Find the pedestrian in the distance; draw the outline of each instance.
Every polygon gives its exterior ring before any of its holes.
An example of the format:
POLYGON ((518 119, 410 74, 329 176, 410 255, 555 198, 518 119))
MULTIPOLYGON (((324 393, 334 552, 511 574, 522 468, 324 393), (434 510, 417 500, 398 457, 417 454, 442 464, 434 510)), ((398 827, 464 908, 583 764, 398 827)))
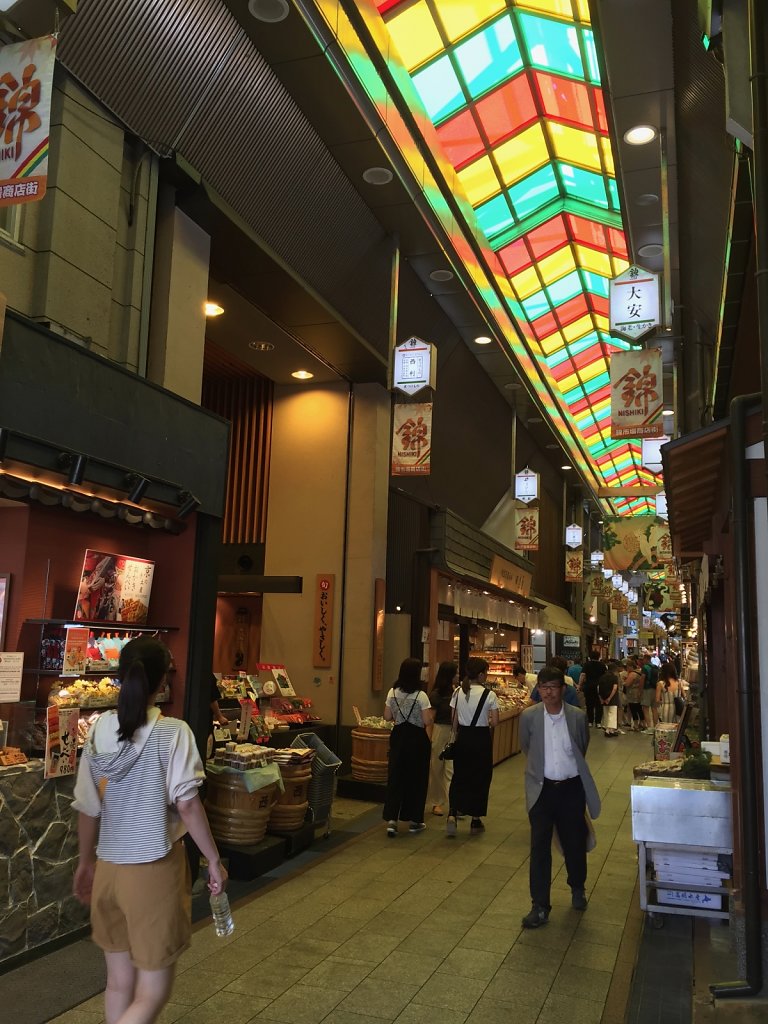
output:
POLYGON ((388 777, 383 816, 387 823, 387 835, 393 839, 397 834, 399 820, 410 821, 409 832, 417 833, 425 829, 424 815, 429 778, 431 745, 427 729, 432 725, 434 713, 427 695, 421 686, 421 660, 407 657, 401 664, 398 678, 388 693, 384 710, 384 720, 395 722, 390 737, 388 777))
POLYGON ((607 670, 607 666, 601 659, 597 649, 592 649, 580 678, 580 687, 584 695, 586 708, 587 721, 589 726, 600 727, 602 723, 602 704, 599 697, 598 688, 599 679, 607 670))
POLYGON ((449 814, 446 824, 447 837, 455 837, 457 833, 458 814, 471 815, 470 835, 480 835, 486 830, 482 818, 486 816, 489 792, 493 771, 492 731, 498 723, 499 712, 496 694, 485 686, 489 663, 482 658, 470 657, 467 662, 464 678, 460 687, 455 691, 451 700, 453 711, 453 725, 455 738, 454 772, 449 791, 449 814))
POLYGON ((449 787, 453 774, 453 759, 442 759, 440 755, 450 739, 452 731, 452 717, 451 698, 458 683, 458 667, 454 661, 440 663, 429 697, 434 713, 434 722, 432 726, 431 747, 430 778, 427 806, 431 807, 433 815, 442 816, 448 804, 449 787))
POLYGON ((538 673, 538 685, 543 701, 525 710, 520 718, 520 742, 527 759, 525 778, 526 806, 531 827, 531 845, 529 875, 532 909, 522 920, 523 928, 537 928, 547 923, 551 909, 552 837, 556 827, 566 866, 568 883, 572 892, 572 907, 578 910, 586 910, 587 842, 589 832, 585 814, 587 808, 592 818, 598 818, 600 811, 600 798, 585 759, 589 741, 589 733, 584 712, 565 703, 563 697, 565 682, 562 671, 547 666, 538 673))

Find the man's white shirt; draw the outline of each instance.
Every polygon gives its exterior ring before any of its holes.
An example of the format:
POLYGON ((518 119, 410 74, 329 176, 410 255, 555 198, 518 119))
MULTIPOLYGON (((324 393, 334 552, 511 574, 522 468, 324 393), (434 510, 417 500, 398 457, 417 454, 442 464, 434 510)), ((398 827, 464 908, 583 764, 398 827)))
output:
POLYGON ((551 780, 560 781, 579 775, 578 767, 573 753, 572 744, 565 713, 564 704, 559 713, 553 716, 544 709, 544 777, 551 780))

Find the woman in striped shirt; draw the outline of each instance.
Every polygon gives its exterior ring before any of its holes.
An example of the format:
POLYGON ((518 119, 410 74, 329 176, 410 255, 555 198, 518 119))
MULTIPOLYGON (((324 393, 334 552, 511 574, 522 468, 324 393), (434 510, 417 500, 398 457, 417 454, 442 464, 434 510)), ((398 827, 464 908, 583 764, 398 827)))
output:
POLYGON ((190 727, 181 720, 162 717, 153 702, 166 677, 170 661, 168 647, 150 636, 130 641, 121 652, 119 674, 121 683, 117 711, 105 712, 95 723, 87 739, 79 767, 73 805, 79 812, 79 861, 74 880, 74 895, 91 906, 92 939, 104 950, 107 967, 105 999, 105 1024, 153 1024, 170 996, 176 961, 189 944, 191 931, 189 870, 181 839, 187 830, 208 860, 210 892, 222 893, 227 879, 197 791, 205 775, 190 727))

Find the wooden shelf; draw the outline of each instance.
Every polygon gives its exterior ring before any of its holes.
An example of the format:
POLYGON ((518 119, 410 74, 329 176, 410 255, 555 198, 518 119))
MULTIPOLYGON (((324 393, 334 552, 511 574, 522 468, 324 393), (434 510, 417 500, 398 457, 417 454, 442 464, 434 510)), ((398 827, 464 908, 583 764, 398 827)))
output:
POLYGON ((97 629, 108 632, 136 632, 153 633, 178 631, 179 627, 171 626, 154 626, 133 624, 125 622, 110 622, 78 621, 70 619, 32 618, 25 620, 25 624, 61 626, 83 627, 97 629))

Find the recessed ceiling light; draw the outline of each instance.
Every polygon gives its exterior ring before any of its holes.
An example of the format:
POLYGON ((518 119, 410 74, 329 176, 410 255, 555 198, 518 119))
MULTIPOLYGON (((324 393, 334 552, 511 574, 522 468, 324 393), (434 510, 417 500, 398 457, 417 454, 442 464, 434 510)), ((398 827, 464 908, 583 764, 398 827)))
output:
POLYGON ((248 9, 251 15, 257 20, 267 23, 277 23, 286 19, 290 10, 288 0, 249 0, 248 5, 248 9))
POLYGON ((225 311, 223 307, 212 301, 206 301, 204 304, 205 317, 216 317, 222 315, 225 311))
POLYGON ((298 370, 291 373, 292 377, 299 380, 307 380, 311 379, 315 376, 312 372, 304 370, 298 370))
POLYGON ((522 387, 522 383, 518 381, 510 381, 505 384, 504 388, 508 390, 520 390, 522 387))
POLYGON ((561 470, 565 471, 573 469, 571 465, 561 465, 561 470))
POLYGON ((604 521, 603 519, 599 519, 598 521, 598 525, 603 525, 604 521))
POLYGON ((479 336, 474 339, 475 344, 480 345, 490 345, 492 342, 492 338, 485 336, 479 336))
POLYGON ((538 424, 543 422, 543 418, 538 416, 528 417, 528 424, 538 424))
POLYGON ((631 145, 644 145, 649 143, 657 137, 658 133, 656 128, 647 124, 639 124, 631 128, 624 133, 624 141, 631 145))
POLYGON ((274 350, 275 347, 273 343, 267 342, 253 341, 249 343, 249 348, 258 352, 268 352, 274 350))
POLYGON ((394 174, 389 168, 374 166, 363 171, 362 177, 366 183, 379 186, 388 184, 393 180, 394 174))
POLYGON ((657 257, 663 253, 663 245, 656 243, 648 243, 638 248, 638 255, 648 258, 651 257, 657 257))
POLYGON ((560 445, 556 443, 548 443, 544 446, 550 450, 558 450, 560 449, 560 445))
POLYGON ((645 193, 638 196, 635 201, 635 205, 643 207, 653 205, 659 202, 659 196, 652 193, 645 193))
POLYGON ((662 411, 662 415, 667 416, 673 416, 676 410, 672 409, 663 409, 662 411))
POLYGON ((436 282, 446 282, 452 280, 454 276, 452 271, 444 269, 438 269, 433 271, 429 275, 430 279, 436 282))

